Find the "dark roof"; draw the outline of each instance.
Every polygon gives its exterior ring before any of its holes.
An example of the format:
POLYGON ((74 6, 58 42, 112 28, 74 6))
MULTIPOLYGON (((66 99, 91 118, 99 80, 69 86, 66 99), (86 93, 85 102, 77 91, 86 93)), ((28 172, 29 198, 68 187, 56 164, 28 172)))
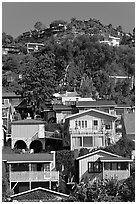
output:
POLYGON ((53 154, 43 153, 36 153, 38 154, 30 153, 23 153, 21 154, 15 153, 11 154, 2 154, 2 159, 3 161, 7 161, 8 163, 12 162, 10 163, 15 163, 19 162, 18 163, 22 162, 26 163, 30 161, 31 162, 42 162, 49 161, 53 161, 53 154))
POLYGON ((100 107, 105 106, 106 107, 107 106, 112 107, 116 106, 116 103, 114 101, 104 100, 99 100, 97 101, 78 101, 76 104, 77 107, 100 107))
POLYGON ((11 195, 11 198, 16 198, 16 200, 19 196, 32 193, 32 192, 41 191, 49 193, 54 195, 57 196, 58 200, 60 200, 62 198, 68 198, 69 196, 69 195, 55 191, 48 189, 43 188, 41 187, 37 187, 37 188, 22 192, 17 194, 11 195))
POLYGON ((131 112, 131 113, 124 114, 123 118, 124 116, 124 123, 126 131, 126 134, 135 134, 135 112, 131 112))
POLYGON ((66 110, 64 111, 68 110, 68 111, 72 110, 72 107, 60 104, 55 104, 57 105, 53 105, 53 110, 57 111, 58 109, 58 111, 61 110, 61 111, 66 110))
POLYGON ((20 124, 25 125, 31 125, 42 124, 46 124, 46 121, 39 120, 29 119, 25 119, 23 120, 19 120, 11 122, 11 124, 15 124, 13 125, 17 124, 15 125, 22 125, 20 124))

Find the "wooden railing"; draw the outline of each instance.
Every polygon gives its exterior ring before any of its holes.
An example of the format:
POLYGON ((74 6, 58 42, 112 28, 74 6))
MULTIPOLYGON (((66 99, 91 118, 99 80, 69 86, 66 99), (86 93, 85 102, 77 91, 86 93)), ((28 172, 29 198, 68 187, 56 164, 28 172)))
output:
POLYGON ((103 136, 104 132, 102 129, 95 130, 94 128, 88 128, 84 129, 80 128, 82 129, 70 129, 70 133, 74 135, 84 135, 82 134, 89 136, 87 135, 96 134, 100 134, 98 135, 102 134, 103 136))
POLYGON ((50 181, 48 180, 54 181, 58 181, 59 179, 59 172, 57 171, 52 171, 48 172, 47 170, 47 172, 37 171, 31 172, 33 171, 29 172, 31 171, 19 171, 17 172, 10 172, 10 181, 12 182, 17 181, 15 182, 34 181, 50 181))

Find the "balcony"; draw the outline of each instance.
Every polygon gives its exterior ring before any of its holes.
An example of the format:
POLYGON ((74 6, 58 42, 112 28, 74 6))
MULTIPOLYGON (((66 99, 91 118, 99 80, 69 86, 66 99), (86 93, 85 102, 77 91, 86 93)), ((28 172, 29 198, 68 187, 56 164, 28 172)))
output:
POLYGON ((48 171, 50 172, 37 171, 31 172, 33 171, 19 171, 17 172, 10 172, 9 177, 10 177, 10 181, 13 182, 28 182, 32 181, 30 182, 37 181, 58 181, 59 179, 59 172, 57 171, 48 171))
POLYGON ((80 128, 82 129, 70 129, 70 133, 74 135, 72 136, 84 135, 88 136, 89 135, 90 136, 95 134, 104 135, 104 130, 100 128, 101 129, 88 128, 84 129, 80 128))

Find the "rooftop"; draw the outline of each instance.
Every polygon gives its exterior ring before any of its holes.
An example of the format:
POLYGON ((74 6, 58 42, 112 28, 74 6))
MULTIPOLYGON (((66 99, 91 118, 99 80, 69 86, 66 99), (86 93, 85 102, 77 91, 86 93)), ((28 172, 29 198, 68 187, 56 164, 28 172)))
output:
POLYGON ((101 118, 103 116, 107 116, 113 120, 117 119, 117 116, 111 115, 113 114, 106 113, 106 112, 94 109, 90 109, 83 111, 79 113, 73 114, 69 116, 66 117, 66 119, 76 118, 76 117, 91 113, 92 111, 92 113, 96 113, 100 116, 101 114, 101 118))
POLYGON ((46 124, 46 121, 39 120, 31 119, 23 119, 25 120, 20 120, 14 121, 10 124, 18 125, 22 124, 23 125, 29 125, 42 124, 46 124))
POLYGON ((117 104, 113 101, 105 100, 100 100, 96 101, 78 101, 76 105, 78 107, 103 107, 104 105, 104 107, 108 106, 111 107, 115 107, 116 105, 117 104))
POLYGON ((9 163, 18 163, 25 162, 23 163, 32 162, 42 162, 53 161, 53 154, 45 153, 36 153, 38 154, 34 153, 36 154, 32 153, 23 153, 21 154, 15 153, 11 154, 2 154, 2 159, 3 161, 7 161, 9 163))

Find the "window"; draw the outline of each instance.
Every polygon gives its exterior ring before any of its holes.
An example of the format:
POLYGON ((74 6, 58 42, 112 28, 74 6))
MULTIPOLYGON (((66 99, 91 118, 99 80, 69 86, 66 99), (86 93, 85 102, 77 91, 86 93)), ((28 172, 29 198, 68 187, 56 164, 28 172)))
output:
POLYGON ((111 164, 111 170, 117 170, 117 163, 115 162, 111 164))
POLYGON ((45 165, 44 163, 44 171, 50 171, 50 163, 46 163, 45 165))
POLYGON ((78 123, 79 122, 75 121, 75 128, 78 128, 78 123))
POLYGON ((98 121, 96 120, 94 120, 94 126, 98 126, 98 121))
POLYGON ((82 146, 82 138, 80 137, 72 137, 72 147, 78 147, 82 146))
POLYGON ((110 130, 111 128, 110 124, 107 124, 106 127, 107 130, 110 130))
POLYGON ((83 137, 83 147, 93 147, 93 137, 83 137))
POLYGON ((104 165, 104 170, 113 170, 111 171, 116 170, 127 170, 128 168, 128 162, 105 162, 104 165))
POLYGON ((118 170, 128 170, 128 162, 118 162, 118 170))
POLYGON ((81 121, 79 121, 79 126, 81 129, 81 121))
POLYGON ((87 121, 85 121, 85 128, 87 128, 87 121))
POLYGON ((98 120, 94 120, 93 123, 93 130, 98 130, 98 120))
POLYGON ((82 128, 84 128, 84 121, 82 121, 82 128))
POLYGON ((104 170, 111 170, 111 163, 110 162, 106 162, 105 164, 104 162, 104 170))
POLYGON ((88 173, 98 173, 102 171, 102 163, 100 162, 89 162, 88 165, 88 173))

